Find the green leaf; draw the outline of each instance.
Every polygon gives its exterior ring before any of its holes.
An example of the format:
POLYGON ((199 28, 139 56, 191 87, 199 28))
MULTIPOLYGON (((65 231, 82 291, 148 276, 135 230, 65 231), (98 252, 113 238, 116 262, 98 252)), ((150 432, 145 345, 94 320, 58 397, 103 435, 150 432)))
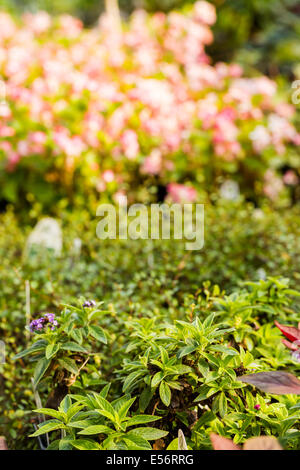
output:
POLYGON ((156 386, 163 380, 164 376, 164 375, 163 371, 160 371, 158 372, 154 375, 152 379, 151 386, 154 387, 156 386))
POLYGON ((138 383, 137 379, 143 375, 144 373, 144 371, 135 371, 131 373, 130 373, 126 378, 123 385, 123 392, 125 392, 129 389, 130 389, 132 385, 138 383))
POLYGON ((188 366, 179 364, 177 365, 172 367, 172 368, 176 374, 181 375, 191 372, 192 372, 192 368, 188 366))
POLYGON ((160 347, 161 358, 164 365, 165 364, 168 362, 169 358, 167 351, 162 347, 160 347))
POLYGON ((73 339, 78 343, 81 345, 83 340, 82 332, 80 328, 76 328, 72 330, 70 334, 73 339))
POLYGON ((69 409, 72 405, 72 401, 69 395, 66 395, 64 399, 61 402, 59 406, 59 410, 65 413, 67 413, 69 409))
POLYGON ((89 419, 81 419, 83 420, 74 421, 70 421, 68 424, 68 426, 81 429, 84 429, 92 425, 93 425, 93 421, 89 419))
POLYGON ((166 450, 172 450, 177 451, 178 449, 179 444, 178 443, 178 438, 174 438, 176 439, 173 439, 169 445, 166 450))
POLYGON ((101 397, 106 398, 108 394, 111 384, 109 382, 101 391, 99 394, 101 397))
POLYGON ((170 388, 165 382, 161 382, 159 389, 159 393, 162 401, 166 406, 169 406, 170 405, 171 397, 171 392, 170 388))
POLYGON ((89 331, 90 335, 99 341, 105 344, 107 344, 107 339, 104 331, 101 327, 93 325, 90 325, 89 327, 89 331))
POLYGON ((45 340, 38 340, 38 341, 33 344, 33 345, 14 356, 13 360, 16 360, 25 356, 32 353, 45 349, 45 347, 47 343, 45 340))
POLYGON ((136 415, 131 418, 126 422, 126 426, 129 427, 134 425, 143 424, 156 421, 162 418, 160 417, 149 415, 136 415))
POLYGON ((47 408, 42 408, 34 410, 34 412, 47 415, 60 420, 63 420, 63 418, 62 414, 58 411, 53 409, 47 408))
POLYGON ((230 355, 234 356, 238 355, 238 352, 235 350, 229 347, 218 345, 214 345, 216 346, 211 346, 210 349, 212 351, 220 352, 225 353, 228 355, 230 355))
POLYGON ((45 423, 43 423, 35 433, 31 434, 30 437, 35 437, 49 432, 54 430, 61 429, 65 428, 64 424, 57 420, 53 419, 54 420, 49 420, 45 423))
POLYGON ((62 349, 69 351, 82 352, 86 354, 88 353, 88 351, 78 344, 74 342, 67 342, 62 345, 61 348, 62 349))
POLYGON ((179 359, 193 352, 197 349, 197 346, 191 345, 190 346, 186 346, 180 349, 177 354, 177 358, 179 358, 179 359))
POLYGON ((59 450, 72 450, 72 445, 70 443, 71 439, 72 440, 71 436, 67 436, 67 437, 60 440, 59 443, 59 450))
POLYGON ((116 409, 120 419, 123 420, 126 416, 128 412, 128 411, 136 399, 135 397, 130 399, 125 401, 125 402, 121 404, 120 408, 117 407, 116 409))
POLYGON ((33 378, 35 387, 38 383, 39 383, 49 366, 51 362, 51 359, 48 359, 44 357, 37 362, 34 372, 34 376, 33 378))
POLYGON ((219 412, 222 418, 226 415, 227 411, 227 400, 224 392, 222 392, 219 397, 219 412))
POLYGON ((105 416, 109 419, 114 422, 115 420, 115 412, 112 406, 106 399, 102 397, 98 394, 94 394, 95 399, 99 407, 96 411, 105 416))
POLYGON ((78 403, 73 403, 68 409, 66 413, 67 417, 68 422, 69 421, 85 406, 78 403))
POLYGON ((147 440, 137 435, 132 432, 126 433, 126 437, 124 437, 124 441, 125 441, 129 448, 129 450, 152 450, 151 446, 147 440))
POLYGON ((212 313, 207 317, 206 318, 203 323, 203 327, 205 328, 209 328, 212 324, 214 320, 215 316, 215 315, 216 314, 212 313))
POLYGON ((159 439, 168 435, 168 432, 156 428, 150 427, 141 427, 135 429, 131 431, 130 432, 135 434, 147 440, 155 440, 159 439))
POLYGON ((77 440, 70 441, 70 444, 77 449, 82 450, 101 450, 101 445, 96 442, 91 440, 79 439, 77 440))
POLYGON ((109 434, 115 431, 112 430, 112 429, 107 426, 101 425, 91 425, 93 426, 89 426, 78 433, 78 434, 83 435, 106 434, 109 434))
POLYGON ((139 401, 139 407, 142 412, 144 412, 148 406, 153 396, 153 392, 150 387, 148 387, 144 389, 140 396, 139 401))
POLYGON ((61 441, 59 439, 55 439, 57 440, 52 441, 47 448, 47 450, 59 450, 60 447, 59 446, 61 441))
POLYGON ((58 344, 48 344, 48 346, 46 348, 45 355, 47 359, 49 359, 51 358, 59 351, 60 347, 58 344))
MULTIPOLYGON (((209 392, 213 389, 206 385, 201 385, 198 391, 200 392, 198 396, 196 397, 194 401, 196 402, 204 400, 208 398, 209 396, 209 392)), ((214 392, 212 393, 215 393, 215 389, 214 392)))
POLYGON ((62 359, 60 359, 58 360, 59 364, 68 371, 72 373, 77 375, 79 372, 79 371, 75 362, 73 359, 66 357, 62 359))

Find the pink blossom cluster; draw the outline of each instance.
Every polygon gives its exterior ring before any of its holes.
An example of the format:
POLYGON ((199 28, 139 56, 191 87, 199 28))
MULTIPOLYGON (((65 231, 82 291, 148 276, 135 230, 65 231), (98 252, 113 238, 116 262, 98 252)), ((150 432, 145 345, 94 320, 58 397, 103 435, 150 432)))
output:
POLYGON ((65 15, 54 21, 47 13, 26 14, 20 26, 6 13, 0 13, 0 73, 6 85, 6 104, 1 109, 0 134, 0 162, 5 171, 12 173, 28 157, 51 160, 51 178, 65 182, 64 171, 72 176, 79 167, 81 176, 101 193, 112 186, 112 191, 121 194, 134 187, 133 174, 137 170, 142 177, 157 177, 166 184, 172 200, 197 200, 196 181, 205 181, 205 177, 196 177, 204 172, 205 165, 217 166, 224 173, 227 162, 239 162, 248 158, 261 159, 265 164, 265 174, 261 177, 265 185, 265 193, 272 198, 281 189, 279 183, 272 189, 274 177, 263 154, 271 149, 274 154, 284 155, 290 145, 299 145, 300 137, 291 122, 294 112, 293 106, 275 99, 277 85, 265 76, 245 78, 240 65, 220 63, 213 65, 205 50, 205 46, 213 42, 211 27, 216 19, 215 9, 209 2, 197 1, 187 15, 174 12, 168 14, 158 13, 151 16, 142 11, 136 11, 121 32, 116 32, 108 17, 102 16, 97 27, 87 31, 79 20, 65 15))

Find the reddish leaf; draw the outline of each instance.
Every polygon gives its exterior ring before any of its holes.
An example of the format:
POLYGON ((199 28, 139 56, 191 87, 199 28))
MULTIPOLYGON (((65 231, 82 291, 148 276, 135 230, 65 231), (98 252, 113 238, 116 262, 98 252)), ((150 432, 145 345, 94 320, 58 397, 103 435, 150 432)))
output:
POLYGON ((294 351, 298 350, 298 346, 295 344, 288 341, 289 340, 282 339, 282 342, 285 346, 294 351))
POLYGON ((294 327, 286 326, 282 325, 276 321, 275 320, 275 324, 280 330, 289 340, 293 341, 300 340, 300 329, 298 329, 294 327))
POLYGON ((282 395, 283 394, 300 394, 300 381, 296 377, 291 374, 285 372, 277 371, 272 371, 268 372, 264 372, 238 377, 238 380, 255 386, 264 392, 282 395))
POLYGON ((249 439, 244 443, 243 450, 283 450, 276 438, 275 438, 271 436, 260 436, 258 437, 254 437, 249 439))
POLYGON ((227 438, 218 435, 214 433, 210 433, 210 438, 214 450, 243 450, 231 440, 227 438))
POLYGON ((0 450, 8 450, 5 438, 2 436, 0 436, 0 450))

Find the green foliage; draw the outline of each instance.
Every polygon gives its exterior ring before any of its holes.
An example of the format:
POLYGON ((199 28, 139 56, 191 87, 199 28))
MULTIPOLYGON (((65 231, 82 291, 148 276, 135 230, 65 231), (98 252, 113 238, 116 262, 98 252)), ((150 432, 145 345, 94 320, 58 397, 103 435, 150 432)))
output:
MULTIPOLYGON (((98 321, 103 313, 98 307, 93 309, 84 307, 82 302, 80 307, 66 306, 59 317, 57 317, 58 325, 52 332, 49 328, 46 332, 36 332, 39 339, 30 347, 17 354, 14 359, 19 359, 29 355, 33 356, 32 360, 37 362, 33 375, 34 375, 33 383, 36 387, 47 371, 48 376, 50 371, 55 369, 55 374, 60 376, 60 381, 65 380, 64 374, 67 372, 76 377, 79 373, 80 369, 79 365, 83 363, 90 354, 89 350, 93 344, 95 339, 97 343, 107 344, 107 339, 104 331, 102 327, 98 325, 93 325, 92 322, 98 321)), ((94 354, 96 354, 94 346, 94 354)))
POLYGON ((50 420, 42 424, 32 437, 37 436, 54 430, 63 429, 65 432, 63 439, 52 441, 50 449, 69 449, 73 447, 80 450, 88 450, 92 449, 103 450, 148 450, 152 448, 149 441, 159 439, 166 436, 168 433, 152 427, 133 427, 140 424, 145 424, 159 420, 161 418, 150 415, 135 415, 131 417, 127 414, 136 399, 125 396, 121 397, 111 403, 105 399, 109 387, 105 387, 100 393, 95 393, 85 396, 78 395, 66 397, 59 406, 58 411, 54 411, 51 409, 39 409, 34 411, 56 418, 55 420, 50 420), (98 436, 102 436, 100 445, 94 440, 86 438, 85 436, 98 436))
MULTIPOLYGON (((274 278, 263 282, 251 283, 251 289, 244 289, 231 300, 231 310, 236 314, 249 310, 245 325, 252 333, 253 346, 251 353, 243 337, 235 338, 236 315, 228 316, 222 297, 212 298, 212 313, 203 315, 203 311, 195 306, 192 319, 170 321, 166 317, 162 326, 143 318, 128 321, 121 315, 118 326, 111 325, 110 329, 121 332, 125 340, 125 346, 118 341, 114 345, 111 355, 102 366, 102 375, 107 378, 107 385, 99 392, 94 391, 95 386, 80 388, 80 393, 67 395, 58 406, 58 410, 44 408, 35 410, 53 418, 42 423, 32 437, 51 432, 50 449, 116 449, 143 450, 152 449, 149 441, 163 439, 167 444, 173 441, 181 428, 185 430, 190 448, 199 449, 207 447, 209 434, 214 432, 233 438, 235 443, 240 443, 250 437, 264 434, 277 436, 286 447, 292 448, 300 443, 299 410, 294 396, 272 397, 268 394, 252 391, 237 378, 252 371, 263 371, 269 368, 269 358, 273 357, 272 368, 277 369, 284 366, 296 372, 297 367, 278 338, 278 331, 269 324, 279 302, 282 311, 275 314, 283 319, 288 308, 290 320, 300 314, 291 310, 291 296, 300 294, 287 288, 287 281, 274 278), (267 341, 270 349, 263 354, 259 346, 262 341, 267 341), (274 349, 281 349, 281 357, 274 357, 274 349), (152 422, 157 422, 155 428, 147 425, 152 422), (60 439, 56 431, 63 432, 60 439), (113 399, 108 400, 109 392, 113 399)), ((81 376, 88 375, 89 366, 82 368, 81 376)))
MULTIPOLYGON (((152 415, 161 419, 153 424, 158 430, 169 433, 163 438, 166 447, 178 438, 178 428, 183 430, 189 448, 210 449, 209 433, 213 432, 243 442, 254 435, 269 434, 280 438, 286 448, 297 448, 299 439, 297 399, 293 396, 270 396, 238 382, 238 376, 269 370, 284 370, 297 375, 297 366, 289 351, 281 342, 282 335, 273 321, 296 326, 299 319, 299 215, 296 208, 287 213, 272 213, 267 209, 258 212, 248 205, 233 203, 206 208, 205 244, 202 251, 187 253, 182 242, 170 240, 154 241, 98 240, 95 235, 96 221, 92 220, 86 210, 64 216, 64 249, 61 257, 54 258, 52 253, 40 252, 24 258, 22 252, 30 227, 20 229, 14 215, 10 211, 1 216, 0 232, 1 283, 0 337, 6 344, 6 363, 0 365, 1 406, 3 411, 0 418, 1 433, 7 437, 11 448, 39 448, 37 439, 27 437, 33 433, 32 410, 40 407, 35 398, 38 392, 43 407, 50 408, 69 392, 73 404, 77 403, 77 398, 100 393, 104 386, 110 385, 109 396, 104 397, 111 403, 125 395, 127 399, 136 398, 130 409, 130 417, 152 415), (26 330, 25 301, 25 280, 30 280, 32 321, 47 312, 55 312, 59 325, 58 329, 30 335, 26 330), (84 298, 99 301, 94 308, 82 309, 84 298), (80 235, 82 242, 81 253, 74 251, 73 240, 80 235), (37 387, 32 388, 31 380, 39 362, 36 376, 37 387), (26 348, 32 353, 24 355, 26 348)), ((103 440, 94 435, 78 435, 80 428, 76 428, 76 446, 103 446, 103 440)), ((49 432, 50 442, 60 439, 61 429, 49 432)), ((113 424, 105 419, 101 425, 115 429, 113 424)), ((73 445, 64 441, 59 446, 66 448, 73 445)), ((134 427, 153 425, 135 422, 134 427)), ((85 407, 83 412, 95 413, 85 407)), ((37 414, 35 424, 41 424, 37 414)))

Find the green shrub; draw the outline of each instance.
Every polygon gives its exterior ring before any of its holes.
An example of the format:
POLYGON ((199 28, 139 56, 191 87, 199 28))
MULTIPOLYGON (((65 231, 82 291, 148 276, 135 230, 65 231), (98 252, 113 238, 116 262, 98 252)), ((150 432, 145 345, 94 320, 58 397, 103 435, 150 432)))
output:
MULTIPOLYGON (((31 288, 31 320, 42 316, 46 312, 62 313, 61 304, 74 304, 79 297, 91 298, 103 303, 101 309, 106 311, 94 325, 103 327, 109 343, 100 347, 101 355, 91 356, 83 374, 72 386, 71 393, 88 388, 97 392, 108 382, 112 382, 111 397, 114 401, 129 390, 122 391, 127 376, 143 366, 138 356, 147 342, 165 332, 169 340, 160 343, 172 359, 174 343, 171 332, 178 327, 176 321, 192 321, 197 317, 203 322, 212 312, 216 312, 216 323, 224 323, 235 330, 223 339, 232 341, 232 347, 240 354, 239 346, 259 360, 263 370, 289 367, 295 369, 288 352, 280 343, 280 333, 272 326, 276 319, 283 323, 297 324, 298 297, 289 297, 289 289, 299 286, 299 212, 297 208, 285 213, 258 210, 241 203, 222 204, 205 208, 205 244, 202 251, 186 252, 182 241, 100 240, 96 238, 96 222, 87 211, 68 213, 63 216, 64 248, 62 256, 57 258, 46 252, 25 259, 23 252, 30 226, 20 228, 17 218, 10 211, 1 216, 0 233, 0 256, 2 260, 0 270, 1 295, 0 306, 0 339, 6 343, 6 363, 0 366, 1 405, 3 410, 0 418, 1 434, 5 434, 12 448, 30 448, 38 446, 37 440, 27 438, 33 431, 31 410, 37 407, 35 394, 31 384, 34 364, 23 357, 13 362, 13 357, 29 346, 29 334, 25 328, 29 321, 25 312, 25 281, 29 279, 31 288), (290 282, 260 279, 266 276, 282 276, 290 278, 290 282), (81 253, 74 251, 74 239, 79 236, 82 241, 81 253), (259 282, 244 289, 242 282, 252 280, 259 282), (129 353, 123 353, 130 344, 129 353)), ((52 388, 53 371, 39 386, 39 393, 44 407, 52 388)), ((93 338, 88 348, 95 353, 98 347, 93 338)), ((140 381, 137 389, 132 391, 132 396, 139 396, 142 390, 140 381)), ((183 346, 177 338, 175 355, 183 346)), ((176 430, 167 436, 175 438, 176 430)), ((151 356, 149 360, 162 360, 157 357, 151 356)), ((205 445, 209 445, 207 430, 205 445)))
POLYGON ((209 447, 209 434, 213 432, 233 438, 235 443, 241 443, 254 435, 275 435, 286 448, 297 448, 300 442, 299 413, 295 395, 285 395, 279 399, 263 392, 253 391, 239 380, 239 376, 249 373, 286 368, 297 373, 297 364, 280 341, 280 333, 272 324, 273 317, 294 322, 300 312, 292 312, 292 296, 300 296, 299 292, 289 289, 287 281, 274 278, 250 284, 248 288, 227 297, 208 297, 204 309, 201 295, 186 310, 179 310, 176 320, 170 320, 167 315, 161 317, 128 319, 126 314, 120 312, 117 322, 96 305, 88 308, 82 300, 76 307, 68 306, 64 307, 54 331, 37 331, 32 346, 17 355, 16 359, 30 355, 36 363, 34 374, 35 384, 44 379, 51 391, 46 406, 35 411, 54 418, 41 423, 32 437, 51 432, 50 448, 71 449, 152 449, 148 441, 163 439, 163 447, 168 447, 177 436, 179 429, 183 429, 189 446, 197 450, 209 447), (105 345, 103 329, 107 331, 108 341, 105 345), (95 343, 89 341, 89 335, 93 336, 95 343), (144 426, 155 421, 154 427, 144 426), (96 319, 98 326, 91 326, 96 319), (60 438, 56 431, 63 432, 60 438), (101 383, 107 384, 103 390, 101 383))

